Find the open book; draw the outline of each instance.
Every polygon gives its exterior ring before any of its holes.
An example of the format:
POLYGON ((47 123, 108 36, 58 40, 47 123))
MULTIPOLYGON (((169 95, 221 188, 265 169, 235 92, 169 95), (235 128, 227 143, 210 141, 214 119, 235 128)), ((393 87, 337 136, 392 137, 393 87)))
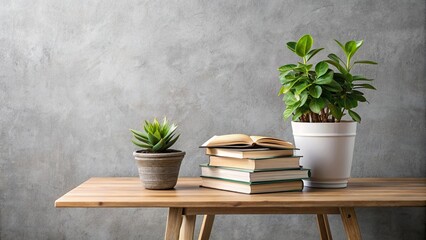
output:
POLYGON ((224 147, 241 148, 245 148, 257 146, 270 148, 285 149, 293 149, 295 148, 293 144, 289 142, 275 138, 271 137, 257 136, 250 136, 243 134, 230 134, 224 135, 214 136, 199 147, 211 148, 216 147, 224 147))

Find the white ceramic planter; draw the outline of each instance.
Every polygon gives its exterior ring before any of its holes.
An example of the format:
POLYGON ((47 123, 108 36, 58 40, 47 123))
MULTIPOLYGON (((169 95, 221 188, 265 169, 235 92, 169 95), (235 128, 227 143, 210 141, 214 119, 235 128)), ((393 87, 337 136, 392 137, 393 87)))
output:
POLYGON ((308 180, 304 180, 305 186, 323 188, 343 188, 347 186, 347 182, 350 177, 355 140, 357 123, 353 122, 325 123, 292 122, 293 135, 296 147, 301 149, 296 154, 303 156, 301 159, 301 165, 305 168, 311 169, 311 178, 308 180))

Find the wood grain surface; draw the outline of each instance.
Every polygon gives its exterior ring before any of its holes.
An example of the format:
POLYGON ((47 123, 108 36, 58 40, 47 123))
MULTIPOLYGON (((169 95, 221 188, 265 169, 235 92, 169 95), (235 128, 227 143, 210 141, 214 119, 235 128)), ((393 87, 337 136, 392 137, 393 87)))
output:
POLYGON ((55 203, 55 207, 79 207, 88 208, 95 207, 169 207, 185 208, 196 207, 235 207, 239 208, 252 207, 381 207, 426 206, 426 178, 356 178, 350 179, 347 189, 322 189, 306 188, 301 192, 288 192, 248 195, 199 187, 201 178, 180 178, 174 190, 146 190, 138 178, 123 178, 111 177, 109 178, 91 178, 79 186, 57 199, 55 203))

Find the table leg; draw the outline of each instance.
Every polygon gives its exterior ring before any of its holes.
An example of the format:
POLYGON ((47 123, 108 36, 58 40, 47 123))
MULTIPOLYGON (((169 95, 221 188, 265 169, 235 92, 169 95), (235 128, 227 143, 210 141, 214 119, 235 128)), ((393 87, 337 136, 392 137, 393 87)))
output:
POLYGON ((204 216, 200 232, 198 240, 207 240, 211 237, 210 236, 212 229, 215 216, 216 215, 204 215, 204 216))
POLYGON ((196 219, 196 215, 183 215, 183 222, 181 227, 180 232, 179 240, 193 240, 194 234, 195 225, 196 219))
POLYGON ((179 239, 179 235, 182 222, 182 217, 183 209, 181 208, 169 208, 169 212, 168 213, 166 229, 165 234, 165 240, 177 240, 179 239))
POLYGON ((340 208, 340 212, 342 220, 346 233, 348 239, 351 240, 361 240, 361 235, 360 231, 355 212, 354 208, 340 208))
POLYGON ((332 240, 332 235, 331 233, 329 224, 328 219, 326 214, 317 214, 317 221, 320 234, 320 239, 323 240, 332 240))

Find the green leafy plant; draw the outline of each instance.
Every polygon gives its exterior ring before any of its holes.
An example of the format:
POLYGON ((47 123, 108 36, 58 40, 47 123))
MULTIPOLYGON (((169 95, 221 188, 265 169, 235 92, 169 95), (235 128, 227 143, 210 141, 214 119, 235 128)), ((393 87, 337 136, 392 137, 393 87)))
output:
POLYGON ((334 79, 339 83, 343 90, 335 94, 330 97, 330 103, 329 107, 336 121, 340 121, 344 114, 345 110, 347 110, 351 118, 355 121, 360 122, 361 118, 358 113, 352 110, 358 106, 358 102, 367 102, 363 92, 359 91, 362 89, 367 89, 376 90, 375 87, 368 83, 374 80, 360 75, 352 75, 351 71, 356 64, 367 64, 376 65, 376 62, 368 60, 351 61, 356 52, 360 49, 363 44, 363 40, 357 41, 352 40, 345 43, 344 45, 337 40, 335 41, 343 51, 346 57, 346 61, 343 60, 335 54, 332 53, 328 55, 329 60, 325 61, 333 66, 340 72, 334 74, 334 79))
POLYGON ((277 69, 280 73, 279 78, 282 85, 278 94, 283 95, 283 100, 286 106, 283 116, 285 119, 292 117, 292 121, 313 122, 339 122, 345 114, 345 110, 347 110, 352 119, 359 122, 361 119, 358 114, 351 110, 358 106, 358 102, 365 102, 366 100, 363 93, 358 90, 362 88, 370 89, 374 89, 373 85, 362 83, 357 83, 357 81, 369 81, 373 80, 358 75, 352 76, 350 71, 355 64, 376 64, 375 62, 366 60, 351 62, 352 57, 361 46, 364 41, 350 41, 344 46, 337 41, 344 51, 347 57, 347 61, 343 62, 336 54, 328 54, 329 59, 317 63, 314 68, 309 61, 324 48, 311 49, 314 42, 311 35, 304 35, 296 42, 288 42, 287 47, 293 52, 300 57, 302 61, 295 64, 287 64, 277 69), (340 72, 336 73, 329 68, 329 64, 335 67, 340 72))
POLYGON ((175 132, 178 127, 174 124, 170 124, 165 117, 162 123, 160 123, 155 119, 151 122, 145 120, 143 127, 144 131, 139 131, 132 129, 129 130, 133 133, 133 138, 131 141, 137 146, 148 152, 157 153, 167 152, 167 151, 178 139, 180 135, 175 136, 175 132))

